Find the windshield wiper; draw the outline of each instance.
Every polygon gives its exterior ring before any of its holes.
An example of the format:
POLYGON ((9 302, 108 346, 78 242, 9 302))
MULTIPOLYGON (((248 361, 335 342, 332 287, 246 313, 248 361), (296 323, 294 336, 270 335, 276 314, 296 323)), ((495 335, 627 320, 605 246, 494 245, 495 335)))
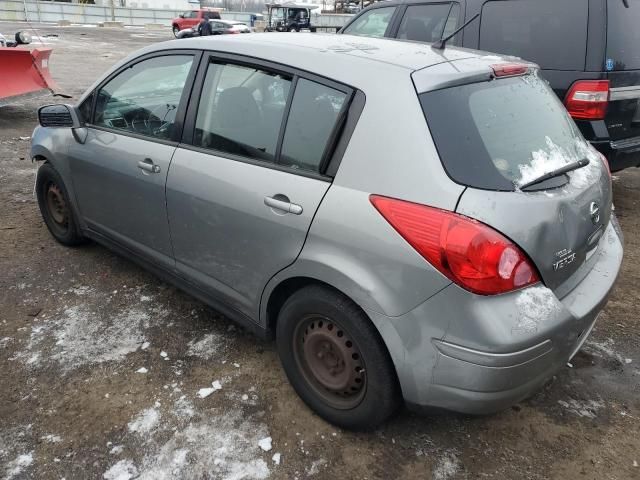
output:
POLYGON ((582 168, 586 166, 590 163, 589 159, 585 158, 572 163, 571 163, 547 173, 535 179, 524 184, 519 186, 519 190, 524 190, 530 187, 541 183, 549 179, 554 178, 569 172, 582 168))

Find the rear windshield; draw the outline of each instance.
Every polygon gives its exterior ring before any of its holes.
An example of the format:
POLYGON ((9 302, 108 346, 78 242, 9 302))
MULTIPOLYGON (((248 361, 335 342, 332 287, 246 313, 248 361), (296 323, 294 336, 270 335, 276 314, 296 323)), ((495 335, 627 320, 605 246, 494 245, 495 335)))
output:
POLYGON ((633 70, 640 69, 640 0, 627 0, 628 8, 622 0, 609 0, 608 5, 607 52, 607 65, 612 65, 614 70, 633 70))
POLYGON ((512 190, 556 168, 583 158, 588 155, 588 146, 561 103, 545 81, 535 74, 506 78, 454 87, 421 94, 420 101, 444 167, 450 177, 457 183, 476 188, 492 190, 512 190))

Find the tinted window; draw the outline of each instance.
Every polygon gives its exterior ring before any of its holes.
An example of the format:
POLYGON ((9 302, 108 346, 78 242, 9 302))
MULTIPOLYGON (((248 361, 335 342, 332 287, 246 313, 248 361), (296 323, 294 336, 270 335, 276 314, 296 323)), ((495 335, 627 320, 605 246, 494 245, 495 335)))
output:
POLYGON ((379 37, 383 37, 395 11, 395 7, 385 7, 383 8, 376 8, 364 13, 345 29, 344 33, 348 34, 357 35, 379 37))
POLYGON ((479 49, 487 51, 513 55, 538 63, 543 69, 570 70, 584 70, 585 63, 587 35, 588 1, 554 0, 542 0, 528 1, 518 0, 516 1, 490 1, 483 6, 480 29, 480 40, 479 49))
POLYGON ((327 145, 346 100, 346 94, 329 87, 303 79, 299 79, 294 94, 283 143, 280 163, 297 168, 319 172, 327 145))
POLYGON ((408 6, 405 13, 398 31, 397 38, 430 43, 438 40, 443 37, 443 32, 450 35, 455 29, 460 8, 458 4, 445 3, 443 4, 434 4, 412 5, 408 6))
POLYGON ((95 114, 94 124, 163 139, 170 139, 180 99, 192 64, 192 56, 182 55, 168 55, 142 61, 128 68, 111 80, 99 90, 95 114))
POLYGON ((291 78, 263 70, 238 65, 211 63, 208 68, 196 118, 195 145, 250 158, 273 162, 283 117, 291 83, 291 78))
POLYGON ((455 87, 421 94, 420 99, 430 129, 445 169, 453 180, 461 184, 484 189, 513 190, 515 185, 521 185, 544 173, 570 162, 590 156, 587 145, 562 104, 544 80, 537 76, 528 75, 455 87))
POLYGON ((612 59, 615 70, 627 70, 640 69, 640 0, 628 0, 629 8, 626 8, 622 0, 609 0, 608 5, 607 54, 607 59, 612 59))

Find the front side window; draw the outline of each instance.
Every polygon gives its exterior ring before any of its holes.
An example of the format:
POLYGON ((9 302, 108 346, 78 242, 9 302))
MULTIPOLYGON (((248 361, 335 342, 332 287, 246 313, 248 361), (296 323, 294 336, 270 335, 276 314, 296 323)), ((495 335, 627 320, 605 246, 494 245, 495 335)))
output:
POLYGON ((480 40, 479 49, 503 54, 514 55, 539 64, 543 69, 560 70, 583 70, 585 66, 588 13, 588 1, 556 0, 537 0, 535 1, 490 1, 483 6, 480 24, 480 40))
POLYGON ((347 95, 341 91, 304 79, 299 79, 296 86, 286 127, 279 163, 293 168, 319 172, 331 135, 346 102, 347 95))
POLYGON ((194 145, 262 161, 273 162, 275 158, 277 143, 291 84, 291 77, 251 67, 232 64, 211 63, 208 67, 196 117, 196 129, 194 137, 194 145))
POLYGON ((431 43, 440 40, 443 36, 452 33, 455 29, 460 9, 459 4, 455 3, 442 3, 438 4, 409 5, 407 8, 399 28, 397 38, 415 41, 431 43))
POLYGON ((347 34, 377 37, 383 37, 387 29, 395 11, 396 7, 384 7, 370 10, 364 13, 345 29, 343 33, 347 34))
POLYGON ((112 79, 99 90, 95 114, 94 125, 102 126, 161 139, 171 139, 178 107, 193 61, 192 55, 168 55, 144 60, 129 67, 112 79))

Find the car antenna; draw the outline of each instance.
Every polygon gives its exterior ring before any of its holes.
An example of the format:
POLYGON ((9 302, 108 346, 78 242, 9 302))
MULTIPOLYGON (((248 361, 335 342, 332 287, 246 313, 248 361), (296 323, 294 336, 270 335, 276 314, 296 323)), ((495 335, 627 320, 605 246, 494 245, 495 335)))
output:
POLYGON ((480 16, 480 13, 476 13, 476 14, 461 26, 452 33, 446 37, 439 40, 431 45, 431 48, 441 50, 445 49, 446 42, 452 38, 466 27, 477 18, 480 16))

